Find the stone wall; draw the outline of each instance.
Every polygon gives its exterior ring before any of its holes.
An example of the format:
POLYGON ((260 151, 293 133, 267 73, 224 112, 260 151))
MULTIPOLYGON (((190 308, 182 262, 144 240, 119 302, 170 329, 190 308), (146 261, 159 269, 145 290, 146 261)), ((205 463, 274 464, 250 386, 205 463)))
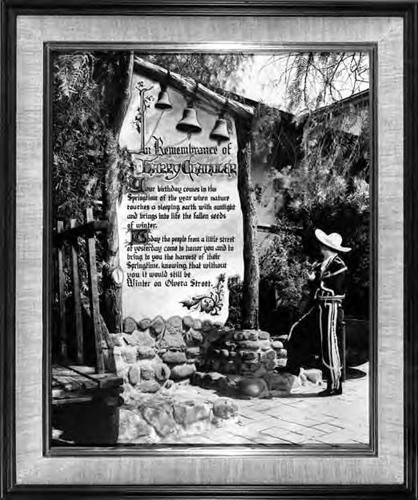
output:
POLYGON ((200 321, 189 316, 183 317, 175 316, 165 319, 160 315, 152 319, 144 319, 137 322, 134 318, 128 317, 123 321, 123 333, 110 335, 113 345, 113 350, 116 372, 124 381, 122 398, 126 404, 140 394, 158 393, 162 388, 169 388, 173 383, 190 380, 199 385, 204 385, 203 378, 205 373, 210 373, 212 378, 219 379, 221 375, 238 375, 242 377, 261 377, 273 371, 276 366, 286 366, 286 352, 280 339, 271 338, 267 331, 243 330, 238 331, 208 320, 200 321))
POLYGON ((177 316, 166 319, 158 315, 153 319, 144 319, 138 322, 130 317, 124 319, 123 326, 123 333, 110 335, 117 374, 123 378, 124 382, 123 399, 128 402, 136 393, 156 393, 163 387, 168 388, 175 381, 181 381, 190 378, 202 362, 201 348, 205 332, 216 327, 210 322, 203 322, 187 317, 181 318, 177 316))
POLYGON ((268 332, 260 330, 232 330, 220 329, 217 331, 212 331, 205 337, 203 346, 205 361, 204 368, 208 371, 212 371, 227 374, 238 374, 246 376, 259 376, 272 371, 278 366, 285 366, 286 362, 287 353, 281 340, 270 337, 268 332))

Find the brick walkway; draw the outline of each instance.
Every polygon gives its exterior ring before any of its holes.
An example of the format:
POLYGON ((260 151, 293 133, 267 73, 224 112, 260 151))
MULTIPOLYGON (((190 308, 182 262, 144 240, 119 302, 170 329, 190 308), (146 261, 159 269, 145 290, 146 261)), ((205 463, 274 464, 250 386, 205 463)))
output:
MULTIPOLYGON (((174 439, 171 443, 182 444, 234 444, 311 445, 333 447, 349 444, 354 445, 369 445, 369 388, 368 363, 357 368, 367 374, 360 378, 348 379, 344 384, 344 393, 340 396, 322 398, 315 395, 325 388, 308 383, 293 390, 289 397, 267 399, 235 400, 239 408, 239 418, 233 422, 226 422, 217 428, 207 429, 199 434, 174 439)), ((213 391, 192 386, 182 389, 188 392, 190 397, 213 399, 218 396, 213 391)), ((161 444, 171 442, 164 439, 161 444)))

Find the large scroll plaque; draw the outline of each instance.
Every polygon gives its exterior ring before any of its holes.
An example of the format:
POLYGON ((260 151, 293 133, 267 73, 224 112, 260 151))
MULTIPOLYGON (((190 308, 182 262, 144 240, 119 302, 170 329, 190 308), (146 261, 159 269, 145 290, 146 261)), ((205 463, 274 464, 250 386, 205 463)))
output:
POLYGON ((192 103, 202 132, 189 134, 176 129, 188 103, 181 93, 169 87, 167 91, 172 108, 163 110, 155 107, 161 89, 159 83, 137 75, 133 84, 137 91, 131 100, 121 132, 120 145, 132 153, 133 170, 124 180, 123 193, 118 212, 120 263, 123 270, 122 298, 123 316, 140 321, 146 318, 180 316, 225 323, 228 317, 228 278, 243 275, 243 246, 242 215, 237 185, 238 162, 235 125, 231 117, 227 119, 229 140, 221 142, 209 138, 217 119, 217 112, 197 102, 192 103))

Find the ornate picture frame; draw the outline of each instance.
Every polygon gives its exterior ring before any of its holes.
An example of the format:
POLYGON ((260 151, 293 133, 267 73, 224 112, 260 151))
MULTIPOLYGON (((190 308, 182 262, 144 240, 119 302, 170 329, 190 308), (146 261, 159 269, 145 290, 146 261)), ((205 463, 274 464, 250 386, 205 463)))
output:
POLYGON ((5 273, 2 281, 1 394, 2 417, 1 498, 144 497, 243 498, 349 496, 417 499, 417 342, 415 333, 417 298, 414 271, 417 265, 415 226, 417 205, 415 200, 417 147, 416 134, 418 56, 417 58, 418 4, 389 2, 348 3, 328 2, 320 6, 304 2, 297 3, 275 2, 212 2, 204 4, 168 2, 146 3, 73 2, 61 3, 12 0, 2 3, 2 147, 3 171, 1 219, 5 243, 2 248, 5 273), (45 180, 50 139, 48 128, 49 91, 48 52, 51 43, 96 45, 105 44, 119 49, 139 44, 177 46, 190 51, 209 46, 239 51, 246 47, 364 47, 372 53, 374 82, 372 97, 373 162, 376 202, 373 219, 377 229, 374 239, 375 320, 371 409, 371 447, 367 453, 343 447, 336 453, 299 448, 288 450, 234 447, 206 450, 190 447, 177 451, 166 447, 141 454, 133 450, 78 449, 72 456, 55 452, 51 454, 44 436, 50 434, 48 409, 50 344, 44 341, 51 326, 47 301, 51 288, 51 276, 45 267, 51 255, 50 221, 50 194, 45 180))

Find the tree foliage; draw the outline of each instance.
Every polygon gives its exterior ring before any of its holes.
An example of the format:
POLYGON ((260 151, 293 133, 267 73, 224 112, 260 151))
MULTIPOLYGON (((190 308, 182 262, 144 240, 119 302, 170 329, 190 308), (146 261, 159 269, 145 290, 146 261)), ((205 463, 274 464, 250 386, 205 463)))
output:
POLYGON ((369 80, 369 57, 367 52, 345 52, 329 51, 311 52, 291 52, 284 55, 273 55, 269 64, 274 64, 280 61, 284 64, 284 70, 278 79, 271 84, 286 86, 286 98, 289 112, 297 113, 303 110, 313 111, 324 105, 328 105, 368 88, 369 80))
POLYGON ((103 202, 104 180, 108 166, 109 156, 113 155, 117 149, 117 138, 115 134, 114 125, 127 84, 127 70, 129 53, 104 51, 99 52, 65 53, 55 52, 52 61, 53 78, 52 91, 53 100, 52 115, 52 139, 53 161, 52 177, 54 216, 61 219, 76 218, 82 221, 85 208, 103 202))
MULTIPOLYGON (((52 176, 53 224, 62 219, 68 228, 69 219, 76 219, 79 223, 84 222, 86 208, 94 207, 96 218, 103 218, 106 173, 110 163, 118 151, 116 123, 121 103, 127 86, 129 53, 107 51, 97 52, 57 52, 52 55, 52 176)), ((79 237, 79 262, 82 292, 87 292, 87 271, 85 241, 79 237)), ((99 274, 99 288, 101 289, 101 271, 105 261, 106 246, 104 238, 98 235, 96 248, 99 274)), ((70 287, 69 264, 67 259, 64 268, 66 275, 66 294, 70 295, 70 287)))
POLYGON ((305 110, 295 116, 293 134, 299 134, 298 151, 291 150, 285 161, 282 150, 288 148, 280 137, 278 124, 283 123, 283 115, 278 121, 266 121, 256 137, 259 144, 264 136, 270 146, 267 162, 276 171, 277 195, 282 202, 277 204, 275 237, 261 259, 261 279, 267 289, 274 290, 276 295, 273 310, 282 312, 276 319, 276 328, 287 329, 298 314, 302 313, 306 290, 304 286, 306 273, 313 261, 320 257, 314 252, 317 247, 314 236, 314 229, 318 227, 328 232, 339 232, 344 237, 344 243, 354 249, 344 257, 349 267, 346 307, 347 313, 362 317, 368 317, 370 281, 370 217, 369 194, 370 170, 369 152, 370 144, 368 107, 362 101, 335 105, 342 95, 342 78, 350 95, 358 92, 360 84, 368 80, 368 55, 361 53, 300 53, 289 57, 284 78, 287 85, 287 95, 291 108, 305 110), (326 102, 328 106, 317 108, 326 102))

